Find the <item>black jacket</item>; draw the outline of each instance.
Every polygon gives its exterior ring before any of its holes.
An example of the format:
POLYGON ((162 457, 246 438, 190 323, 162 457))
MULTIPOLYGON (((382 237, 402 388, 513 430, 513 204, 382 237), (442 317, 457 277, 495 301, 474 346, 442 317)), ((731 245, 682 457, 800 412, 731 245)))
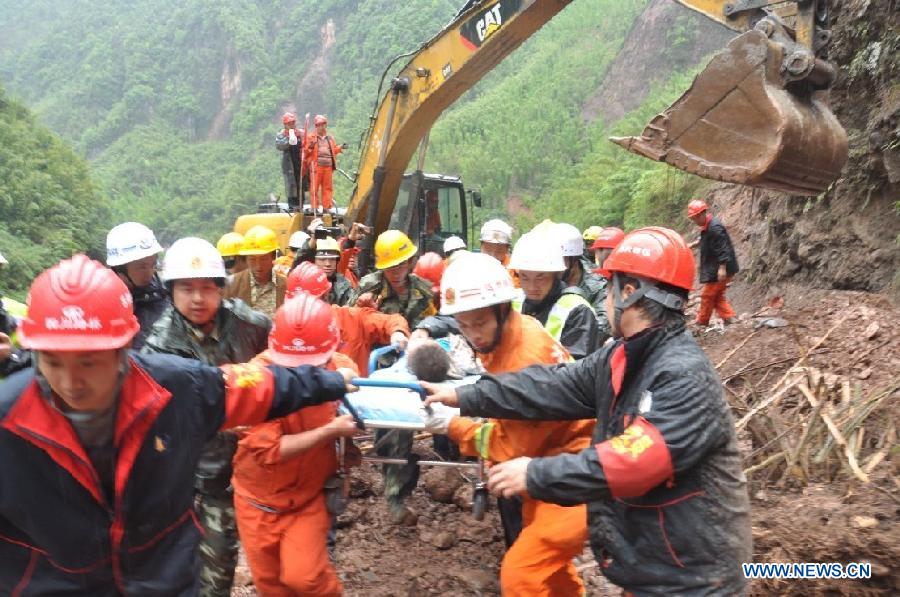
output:
POLYGON ((143 345, 146 337, 155 323, 162 315, 169 303, 167 290, 158 277, 154 276, 149 286, 141 288, 135 288, 131 290, 134 311, 140 325, 140 330, 133 340, 132 349, 139 350, 143 345))
POLYGON ((570 420, 597 417, 592 446, 579 453, 531 460, 527 475, 528 493, 536 499, 566 505, 588 503, 590 542, 607 578, 636 595, 738 595, 745 585, 740 563, 751 561, 752 545, 748 496, 733 424, 720 381, 711 363, 681 323, 669 329, 648 330, 629 340, 614 343, 579 362, 551 367, 537 366, 504 376, 485 376, 476 384, 458 388, 462 415, 515 419, 570 420))
POLYGON ((200 534, 193 512, 194 471, 202 445, 223 426, 250 425, 289 414, 299 408, 339 399, 345 390, 341 375, 318 368, 235 367, 227 371, 169 355, 134 355, 119 396, 116 432, 115 498, 111 504, 100 486, 98 476, 68 420, 43 395, 32 371, 21 371, 0 384, 0 595, 65 595, 167 597, 196 595, 198 562, 196 553, 200 534))
MULTIPOLYGON (((559 343, 564 346, 574 359, 580 359, 596 351, 602 344, 604 337, 600 331, 595 314, 589 306, 583 305, 574 308, 568 315, 559 338, 559 343)), ((561 280, 541 302, 534 302, 526 299, 521 305, 521 313, 532 316, 546 327, 549 315, 557 301, 565 294, 576 294, 587 300, 585 294, 577 287, 565 287, 561 280)))
POLYGON ((718 218, 713 217, 710 221, 706 230, 702 230, 700 236, 700 253, 699 282, 706 283, 717 281, 717 273, 720 264, 725 264, 727 275, 732 276, 738 272, 739 268, 735 252, 729 235, 725 227, 718 218))

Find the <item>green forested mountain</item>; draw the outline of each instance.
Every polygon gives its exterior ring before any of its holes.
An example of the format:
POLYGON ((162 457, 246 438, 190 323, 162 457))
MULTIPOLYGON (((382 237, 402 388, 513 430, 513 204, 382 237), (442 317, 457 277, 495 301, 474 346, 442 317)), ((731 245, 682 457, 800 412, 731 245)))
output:
MULTIPOLYGON (((330 114, 332 133, 352 146, 341 163, 348 172, 355 169, 357 139, 367 125, 381 74, 392 57, 415 48, 453 18, 463 0, 317 0, 69 0, 0 0, 0 79, 52 129, 90 159, 99 195, 110 200, 115 219, 137 219, 151 226, 167 241, 187 233, 216 237, 240 215, 273 192, 282 193, 278 155, 272 146, 282 110, 330 114)), ((439 119, 432 136, 427 169, 462 175, 468 186, 482 188, 489 207, 477 219, 504 213, 511 198, 520 227, 547 216, 584 226, 595 223, 635 225, 660 219, 672 203, 697 185, 696 180, 629 154, 605 141, 611 131, 638 133, 649 116, 679 94, 690 81, 686 73, 663 69, 649 94, 621 123, 585 117, 581 109, 602 82, 640 12, 660 0, 576 0, 439 119)), ((674 44, 691 42, 690 24, 664 27, 684 39, 654 39, 649 52, 670 53, 674 44)), ((339 202, 347 201, 351 184, 336 179, 339 202)))
POLYGON ((97 250, 102 242, 109 216, 107 204, 94 190, 89 178, 87 164, 52 131, 38 121, 27 108, 9 99, 0 86, 0 249, 10 264, 0 272, 0 289, 22 299, 34 275, 56 260, 78 251, 97 250))

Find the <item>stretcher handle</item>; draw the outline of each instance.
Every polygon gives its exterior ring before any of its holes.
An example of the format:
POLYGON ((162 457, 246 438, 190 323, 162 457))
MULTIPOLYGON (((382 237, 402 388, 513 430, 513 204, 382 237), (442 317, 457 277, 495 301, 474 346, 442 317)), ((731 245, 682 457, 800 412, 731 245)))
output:
POLYGON ((383 355, 393 352, 397 352, 399 354, 403 354, 395 344, 386 346, 374 349, 370 354, 368 365, 368 369, 370 375, 376 371, 378 359, 383 355))
POLYGON ((358 387, 396 388, 410 390, 418 393, 423 402, 427 397, 427 393, 423 387, 417 382, 409 382, 389 380, 364 378, 353 378, 350 383, 358 387))
POLYGON ((363 420, 360 416, 358 412, 347 397, 346 395, 341 397, 341 401, 343 405, 347 410, 349 414, 353 417, 357 428, 361 430, 365 430, 366 428, 363 420))

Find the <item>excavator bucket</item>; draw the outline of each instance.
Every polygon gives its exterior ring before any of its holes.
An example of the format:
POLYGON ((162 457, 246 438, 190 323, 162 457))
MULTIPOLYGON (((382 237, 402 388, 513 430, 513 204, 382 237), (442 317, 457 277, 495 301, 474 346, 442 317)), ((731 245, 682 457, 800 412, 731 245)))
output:
MULTIPOLYGON (((818 91, 808 80, 792 81, 787 73, 792 57, 785 61, 785 46, 771 41, 763 31, 751 30, 737 37, 695 78, 689 90, 664 112, 653 118, 640 137, 612 137, 612 141, 634 153, 669 164, 685 171, 710 179, 778 190, 797 195, 812 196, 821 193, 838 177, 847 159, 848 141, 846 133, 828 106, 827 84, 821 84, 818 91)), ((829 64, 815 60, 820 81, 834 73, 829 64)))

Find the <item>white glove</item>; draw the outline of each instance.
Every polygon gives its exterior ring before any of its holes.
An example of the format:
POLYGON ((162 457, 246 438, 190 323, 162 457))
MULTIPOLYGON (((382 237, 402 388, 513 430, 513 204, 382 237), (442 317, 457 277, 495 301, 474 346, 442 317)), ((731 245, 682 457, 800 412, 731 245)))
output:
POLYGON ((432 434, 446 435, 451 421, 455 417, 459 416, 460 412, 459 408, 449 407, 440 403, 433 403, 430 406, 431 413, 423 407, 421 414, 424 421, 425 429, 432 434))
POLYGON ((297 145, 298 141, 294 129, 291 129, 289 133, 289 145, 293 145, 291 146, 297 145))

